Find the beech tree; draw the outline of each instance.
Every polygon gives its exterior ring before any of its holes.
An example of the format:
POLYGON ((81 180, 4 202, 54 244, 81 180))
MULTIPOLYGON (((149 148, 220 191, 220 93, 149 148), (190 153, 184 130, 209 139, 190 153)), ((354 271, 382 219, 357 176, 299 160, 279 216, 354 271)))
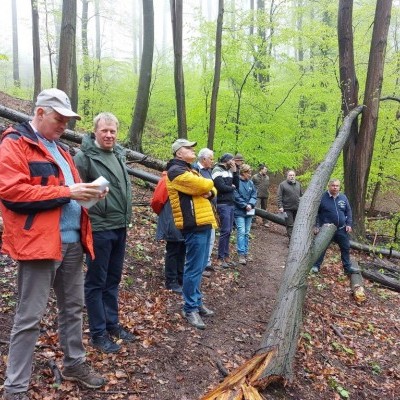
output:
POLYGON ((183 40, 182 34, 183 2, 182 0, 170 0, 171 16, 173 37, 174 57, 174 70, 175 90, 178 133, 178 138, 187 138, 187 126, 186 115, 185 94, 185 90, 183 68, 182 40, 183 40))
POLYGON ((32 28, 32 36, 33 58, 34 82, 34 86, 33 99, 36 99, 41 90, 41 71, 40 54, 41 56, 40 48, 39 25, 39 17, 37 4, 37 0, 31 0, 32 28))
POLYGON ((215 55, 214 77, 213 84, 211 99, 210 110, 210 120, 208 138, 207 146, 209 149, 213 149, 215 133, 217 106, 218 92, 220 83, 221 65, 222 38, 224 4, 224 0, 219 0, 218 5, 218 13, 216 34, 215 55))
POLYGON ((130 143, 133 150, 138 151, 142 151, 142 137, 148 109, 150 93, 150 88, 152 72, 153 55, 154 47, 154 15, 153 0, 143 0, 143 51, 141 59, 140 75, 134 112, 131 125, 129 131, 130 143))
POLYGON ((20 87, 19 64, 18 38, 18 26, 17 13, 16 0, 12 0, 12 30, 13 36, 12 34, 13 40, 12 39, 13 47, 13 76, 14 86, 16 87, 20 87))
MULTIPOLYGON (((377 127, 380 98, 382 85, 386 47, 391 14, 392 0, 382 0, 376 2, 376 6, 364 96, 364 103, 366 107, 363 112, 359 129, 356 122, 353 123, 349 142, 345 149, 344 162, 344 173, 345 189, 353 211, 354 231, 357 237, 365 237, 365 222, 364 222, 366 203, 368 178, 372 160, 377 127)), ((358 84, 355 73, 352 28, 352 14, 353 0, 340 0, 339 7, 338 33, 339 43, 340 73, 342 96, 342 109, 345 116, 357 105, 358 91, 358 84)))
MULTIPOLYGON (((59 53, 59 65, 58 72, 57 87, 69 95, 72 107, 76 111, 78 103, 77 67, 76 60, 76 31, 77 9, 77 4, 76 0, 63 0, 62 19, 59 53)), ((71 130, 75 125, 76 121, 73 117, 68 125, 71 130)))

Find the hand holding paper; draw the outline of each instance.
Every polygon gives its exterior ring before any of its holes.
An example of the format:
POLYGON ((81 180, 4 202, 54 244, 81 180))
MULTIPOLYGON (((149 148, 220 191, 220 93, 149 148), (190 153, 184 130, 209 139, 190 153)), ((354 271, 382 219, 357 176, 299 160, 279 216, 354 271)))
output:
MULTIPOLYGON (((76 185, 86 185, 81 188, 83 194, 79 197, 76 197, 76 199, 80 205, 86 208, 89 208, 96 204, 99 200, 105 197, 109 190, 108 186, 109 182, 102 176, 101 176, 91 183, 79 184, 76 185)), ((72 185, 71 190, 72 192, 72 185)))

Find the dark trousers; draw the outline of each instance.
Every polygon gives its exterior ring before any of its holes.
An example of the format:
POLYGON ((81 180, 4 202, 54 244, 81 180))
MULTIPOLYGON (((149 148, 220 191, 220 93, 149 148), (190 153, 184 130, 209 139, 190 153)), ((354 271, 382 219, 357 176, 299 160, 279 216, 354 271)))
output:
POLYGON ((176 282, 181 286, 183 282, 183 275, 185 260, 185 254, 186 250, 184 241, 166 241, 165 266, 165 284, 167 288, 171 284, 176 282))
POLYGON ((224 259, 229 257, 229 244, 231 233, 233 228, 234 216, 234 206, 225 204, 217 204, 217 210, 220 222, 220 233, 218 245, 218 259, 224 259))
POLYGON ((287 234, 290 240, 292 234, 293 228, 293 227, 297 213, 297 210, 289 210, 285 209, 284 211, 285 211, 287 215, 286 222, 286 226, 287 234))
MULTIPOLYGON (((341 252, 341 259, 345 273, 350 273, 351 269, 350 250, 349 236, 345 228, 338 228, 331 240, 338 244, 341 252)), ((319 269, 323 261, 327 248, 325 250, 314 265, 319 269)))
POLYGON ((119 284, 121 280, 125 252, 126 236, 126 228, 112 230, 93 232, 93 237, 95 257, 94 261, 87 257, 87 261, 88 269, 86 274, 84 287, 85 293, 85 299, 89 322, 90 333, 92 337, 102 335, 108 330, 112 330, 117 328, 119 324, 118 311, 118 300, 119 284))

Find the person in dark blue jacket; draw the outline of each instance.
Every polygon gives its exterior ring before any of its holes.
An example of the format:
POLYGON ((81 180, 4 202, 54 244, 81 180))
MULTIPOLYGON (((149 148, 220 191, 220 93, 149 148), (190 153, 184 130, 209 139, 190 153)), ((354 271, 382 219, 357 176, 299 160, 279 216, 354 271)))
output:
POLYGON ((249 237, 252 221, 255 214, 254 212, 257 199, 257 190, 251 178, 251 170, 250 166, 246 164, 242 164, 240 168, 240 179, 239 186, 234 193, 234 200, 235 204, 234 215, 237 232, 237 246, 238 260, 240 264, 244 265, 248 262, 249 241, 249 237))
MULTIPOLYGON (((352 230, 352 211, 347 197, 343 194, 339 193, 340 189, 340 181, 337 179, 331 179, 328 184, 328 190, 323 194, 318 211, 315 233, 318 233, 320 227, 325 224, 334 224, 337 228, 332 240, 339 245, 344 272, 349 276, 353 271, 350 259, 350 251, 349 234, 352 230)), ((319 271, 325 255, 326 248, 312 268, 311 272, 318 273, 319 271)))

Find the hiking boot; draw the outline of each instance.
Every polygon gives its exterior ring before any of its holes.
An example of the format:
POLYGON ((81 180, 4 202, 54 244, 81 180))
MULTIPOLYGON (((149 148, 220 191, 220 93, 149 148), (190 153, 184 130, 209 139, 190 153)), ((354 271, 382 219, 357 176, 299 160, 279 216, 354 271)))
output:
POLYGON ((177 283, 178 282, 173 282, 169 284, 166 284, 166 289, 170 290, 175 293, 181 294, 182 292, 182 286, 177 283))
POLYGON ((4 391, 3 396, 3 400, 29 400, 29 398, 27 394, 27 392, 24 392, 12 393, 5 390, 4 391))
POLYGON ((202 274, 203 277, 211 277, 212 273, 211 275, 211 272, 205 269, 202 274))
POLYGON ((246 265, 247 262, 245 256, 241 256, 243 255, 239 256, 238 260, 239 264, 244 265, 246 265))
POLYGON ((191 312, 187 312, 183 311, 182 314, 186 319, 188 323, 197 328, 198 329, 205 329, 205 325, 199 314, 199 312, 195 311, 191 312))
POLYGON ((133 334, 124 329, 122 326, 118 326, 118 328, 111 330, 108 331, 109 335, 113 338, 117 339, 117 340, 121 339, 126 342, 131 342, 135 341, 140 340, 140 337, 133 334))
POLYGON ((200 316, 206 317, 210 317, 214 315, 215 313, 215 312, 209 309, 203 305, 202 305, 198 308, 198 312, 200 316))
POLYGON ((99 388, 105 384, 105 380, 102 376, 97 373, 85 362, 74 366, 69 367, 65 367, 62 372, 62 377, 66 380, 79 382, 85 386, 89 388, 99 388))
POLYGON ((218 259, 217 263, 218 267, 223 268, 221 269, 225 269, 229 268, 229 266, 227 262, 223 259, 218 259))
POLYGON ((109 353, 117 353, 121 349, 120 345, 111 340, 108 334, 104 334, 100 336, 93 337, 90 342, 91 346, 99 350, 104 353, 108 354, 109 353))
POLYGON ((229 259, 231 258, 227 257, 226 256, 225 261, 228 265, 230 267, 236 267, 236 263, 229 259))
POLYGON ((214 270, 215 272, 215 268, 211 265, 207 265, 205 269, 205 270, 213 272, 214 270))

